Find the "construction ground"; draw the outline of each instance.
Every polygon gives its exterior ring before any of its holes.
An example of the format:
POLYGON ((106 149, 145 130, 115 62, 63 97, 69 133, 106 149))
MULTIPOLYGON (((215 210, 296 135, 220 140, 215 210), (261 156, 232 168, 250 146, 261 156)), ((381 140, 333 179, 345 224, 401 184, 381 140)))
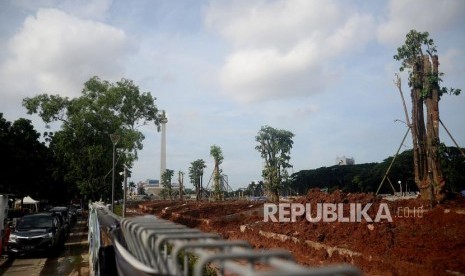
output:
MULTIPOLYGON (((152 214, 182 224, 209 232, 219 233, 226 239, 236 239, 245 240, 257 248, 283 248, 291 251, 299 263, 310 266, 319 266, 343 262, 355 265, 368 275, 465 275, 465 198, 452 199, 430 209, 430 202, 419 199, 408 199, 388 201, 369 194, 345 194, 339 191, 329 194, 315 190, 309 192, 306 196, 292 199, 294 203, 309 204, 314 207, 317 203, 359 203, 363 206, 371 202, 372 207, 368 213, 374 218, 380 204, 387 205, 392 216, 392 222, 385 220, 370 222, 363 220, 359 222, 309 222, 305 215, 298 216, 294 222, 265 222, 263 218, 264 203, 240 200, 216 202, 198 201, 155 201, 137 204, 128 209, 130 215, 152 214)), ((348 208, 343 213, 350 217, 348 208)), ((315 208, 311 212, 314 217, 315 208)))

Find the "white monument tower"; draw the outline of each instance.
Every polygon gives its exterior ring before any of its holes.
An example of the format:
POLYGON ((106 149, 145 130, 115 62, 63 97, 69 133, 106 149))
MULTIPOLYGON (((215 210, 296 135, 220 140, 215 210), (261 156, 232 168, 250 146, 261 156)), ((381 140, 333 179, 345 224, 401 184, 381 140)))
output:
POLYGON ((160 170, 160 184, 162 181, 162 176, 163 174, 166 170, 166 124, 168 121, 166 117, 166 116, 164 109, 160 118, 161 130, 161 151, 160 170))

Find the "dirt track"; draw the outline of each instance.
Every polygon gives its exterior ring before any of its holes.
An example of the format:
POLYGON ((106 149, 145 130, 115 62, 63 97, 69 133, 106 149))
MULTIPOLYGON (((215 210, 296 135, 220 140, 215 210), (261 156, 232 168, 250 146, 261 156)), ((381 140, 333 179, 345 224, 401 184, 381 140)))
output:
MULTIPOLYGON (((244 201, 210 202, 190 202, 162 201, 147 203, 139 206, 138 212, 151 213, 167 219, 206 231, 219 233, 225 238, 246 240, 258 248, 284 248, 291 251, 299 262, 306 265, 317 266, 333 263, 347 262, 355 265, 369 275, 465 275, 465 199, 455 200, 429 210, 429 203, 416 199, 387 202, 373 196, 364 194, 344 194, 339 192, 327 194, 312 190, 306 197, 297 198, 294 202, 315 204, 320 203, 371 203, 373 207, 368 213, 374 217, 373 211, 382 203, 389 206, 393 221, 389 222, 385 220, 377 223, 357 222, 309 222, 304 215, 298 217, 294 223, 263 222, 263 203, 244 201), (422 206, 425 211, 413 213, 413 208, 417 209, 422 206)), ((343 212, 348 216, 348 209, 343 212)))

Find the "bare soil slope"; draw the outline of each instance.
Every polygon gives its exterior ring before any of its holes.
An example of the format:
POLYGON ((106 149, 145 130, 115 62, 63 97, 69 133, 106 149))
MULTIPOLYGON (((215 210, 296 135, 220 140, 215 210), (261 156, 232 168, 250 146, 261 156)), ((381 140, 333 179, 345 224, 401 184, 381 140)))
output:
MULTIPOLYGON (((449 201, 430 210, 428 202, 417 199, 394 201, 385 201, 372 195, 362 194, 346 194, 339 192, 328 194, 316 190, 310 192, 304 197, 296 198, 294 202, 305 204, 310 203, 312 216, 316 216, 316 203, 349 203, 373 204, 368 213, 374 218, 380 204, 388 204, 393 221, 384 220, 374 223, 364 221, 358 222, 309 222, 304 214, 298 217, 294 223, 263 222, 263 203, 252 202, 243 200, 222 202, 166 201, 149 202, 138 206, 138 212, 155 214, 157 216, 206 231, 219 233, 226 239, 245 239, 257 248, 284 248, 292 251, 297 260, 303 264, 313 266, 344 262, 351 263, 370 275, 465 275, 465 202, 463 198, 449 201), (420 206, 425 212, 418 212, 420 206)), ((344 212, 345 216, 350 216, 348 207, 344 212)))

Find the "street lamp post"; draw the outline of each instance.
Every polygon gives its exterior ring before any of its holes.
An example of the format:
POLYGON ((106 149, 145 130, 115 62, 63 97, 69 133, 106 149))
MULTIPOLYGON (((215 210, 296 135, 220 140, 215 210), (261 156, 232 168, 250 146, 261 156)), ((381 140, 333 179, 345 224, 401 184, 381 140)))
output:
POLYGON ((124 165, 124 180, 123 197, 123 204, 122 217, 125 218, 126 208, 126 202, 127 184, 127 171, 128 169, 126 165, 124 165))
POLYGON ((402 189, 401 181, 399 179, 398 183, 400 188, 400 196, 402 197, 403 196, 402 189))
POLYGON ((114 196, 115 190, 114 192, 115 182, 115 163, 116 149, 116 145, 118 142, 120 138, 120 136, 116 134, 110 134, 110 138, 112 142, 113 146, 113 153, 112 172, 112 195, 111 200, 112 198, 111 207, 111 211, 114 212, 114 196))

